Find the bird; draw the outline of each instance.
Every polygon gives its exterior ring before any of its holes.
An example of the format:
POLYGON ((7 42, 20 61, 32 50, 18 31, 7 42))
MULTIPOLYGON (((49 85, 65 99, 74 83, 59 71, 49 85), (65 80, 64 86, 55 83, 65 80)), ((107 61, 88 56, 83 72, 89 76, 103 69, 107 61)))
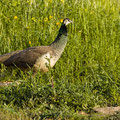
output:
POLYGON ((62 23, 57 36, 53 42, 50 45, 46 46, 40 46, 30 47, 22 50, 18 50, 13 52, 1 55, 0 56, 0 64, 4 64, 5 66, 9 67, 13 66, 14 67, 16 66, 21 69, 27 70, 29 68, 34 68, 32 69, 36 72, 40 70, 40 71, 47 72, 49 71, 48 65, 52 68, 54 66, 61 56, 61 55, 63 52, 68 40, 67 29, 67 25, 73 22, 68 18, 65 18, 62 23))

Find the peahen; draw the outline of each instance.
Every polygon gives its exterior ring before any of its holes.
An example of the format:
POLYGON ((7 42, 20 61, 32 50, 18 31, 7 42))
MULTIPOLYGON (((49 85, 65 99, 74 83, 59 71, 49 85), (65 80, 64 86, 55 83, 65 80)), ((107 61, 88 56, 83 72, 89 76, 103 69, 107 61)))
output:
POLYGON ((0 55, 0 63, 5 65, 6 66, 16 66, 20 68, 25 70, 26 69, 30 67, 32 67, 34 71, 40 70, 44 72, 47 72, 48 70, 47 64, 49 64, 51 68, 53 67, 60 57, 66 45, 68 39, 67 34, 67 25, 72 22, 70 19, 66 18, 63 21, 58 34, 54 42, 53 42, 48 46, 40 46, 32 47, 22 50, 20 50, 9 53, 2 55, 0 55))

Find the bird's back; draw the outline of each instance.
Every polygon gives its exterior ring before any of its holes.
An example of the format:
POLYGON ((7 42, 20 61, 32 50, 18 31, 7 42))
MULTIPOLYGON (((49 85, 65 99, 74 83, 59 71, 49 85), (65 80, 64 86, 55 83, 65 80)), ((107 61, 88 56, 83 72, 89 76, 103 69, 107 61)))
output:
POLYGON ((41 47, 37 46, 39 47, 31 47, 21 51, 20 52, 15 54, 10 57, 5 61, 2 63, 7 66, 12 66, 16 65, 17 67, 24 68, 33 67, 36 62, 38 58, 45 54, 49 52, 52 53, 52 51, 50 47, 48 46, 39 46, 41 47))

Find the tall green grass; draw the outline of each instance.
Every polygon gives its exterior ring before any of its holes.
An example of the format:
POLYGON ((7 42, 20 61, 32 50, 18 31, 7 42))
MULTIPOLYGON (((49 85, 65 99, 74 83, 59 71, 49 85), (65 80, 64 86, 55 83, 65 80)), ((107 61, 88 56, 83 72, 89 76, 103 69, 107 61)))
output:
POLYGON ((76 118, 80 117, 79 112, 82 110, 89 112, 93 107, 98 106, 116 106, 120 105, 120 2, 117 0, 8 0, 1 0, 0 5, 0 54, 2 54, 21 49, 24 49, 33 46, 49 45, 55 38, 58 33, 59 27, 60 29, 61 19, 68 17, 73 21, 73 24, 68 27, 69 33, 68 37, 69 39, 68 43, 60 59, 52 70, 45 74, 38 72, 36 77, 32 78, 32 70, 27 73, 25 73, 16 69, 10 71, 3 67, 1 70, 0 77, 1 81, 19 81, 22 83, 19 85, 13 85, 5 87, 0 87, 0 93, 1 109, 10 108, 10 113, 12 108, 15 111, 22 110, 27 113, 30 118, 39 119, 53 118, 54 119, 76 118), (54 88, 51 87, 51 78, 54 82, 54 88))

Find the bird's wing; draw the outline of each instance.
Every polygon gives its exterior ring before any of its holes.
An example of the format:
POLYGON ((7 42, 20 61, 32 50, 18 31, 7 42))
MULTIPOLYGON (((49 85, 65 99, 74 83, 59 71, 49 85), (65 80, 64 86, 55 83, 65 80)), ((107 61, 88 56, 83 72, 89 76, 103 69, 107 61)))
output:
POLYGON ((0 56, 0 65, 2 63, 15 54, 21 52, 23 50, 18 50, 10 53, 8 53, 1 55, 0 56))
POLYGON ((29 67, 27 66, 33 67, 33 66, 38 58, 39 57, 45 54, 50 51, 51 51, 51 48, 48 46, 42 46, 40 47, 34 47, 28 48, 16 54, 15 54, 5 61, 3 64, 7 66, 11 66, 16 65, 18 67, 25 68, 29 67))

